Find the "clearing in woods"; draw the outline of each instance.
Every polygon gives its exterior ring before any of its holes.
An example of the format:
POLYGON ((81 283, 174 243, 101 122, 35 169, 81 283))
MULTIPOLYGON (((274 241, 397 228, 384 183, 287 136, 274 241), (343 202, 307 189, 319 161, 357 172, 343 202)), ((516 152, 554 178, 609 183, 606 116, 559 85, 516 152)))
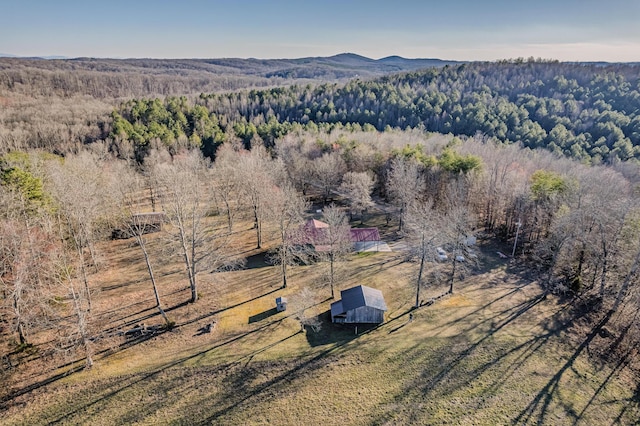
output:
MULTIPOLYGON (((330 289, 322 284, 323 265, 298 266, 292 270, 289 287, 281 290, 278 269, 263 261, 263 253, 251 249, 253 229, 237 226, 246 244, 247 270, 201 275, 200 301, 195 304, 182 303, 188 298, 187 284, 178 262, 158 266, 164 304, 176 328, 97 357, 94 369, 74 373, 14 398, 4 410, 2 424, 268 424, 325 424, 327 419, 339 417, 342 424, 356 425, 375 424, 629 424, 638 420, 638 389, 634 389, 625 362, 612 366, 601 364, 588 356, 588 342, 606 337, 585 333, 584 339, 576 339, 575 324, 565 319, 569 304, 551 295, 545 296, 535 281, 527 280, 487 247, 480 254, 484 265, 455 285, 455 292, 413 312, 413 321, 408 320, 414 298, 415 265, 404 261, 402 253, 353 254, 344 266, 346 273, 337 291, 362 283, 382 290, 389 308, 382 326, 354 331, 354 327, 329 324, 330 289), (323 325, 319 333, 307 328, 303 333, 293 311, 276 312, 274 301, 279 295, 291 298, 305 286, 317 290, 318 301, 309 311, 321 318, 323 325)), ((108 271, 92 277, 100 289, 95 315, 121 330, 139 323, 161 324, 153 308, 151 289, 136 247, 128 240, 105 243, 108 271)), ((444 294, 448 284, 426 286, 424 300, 444 294)), ((444 273, 448 265, 436 265, 444 273)))

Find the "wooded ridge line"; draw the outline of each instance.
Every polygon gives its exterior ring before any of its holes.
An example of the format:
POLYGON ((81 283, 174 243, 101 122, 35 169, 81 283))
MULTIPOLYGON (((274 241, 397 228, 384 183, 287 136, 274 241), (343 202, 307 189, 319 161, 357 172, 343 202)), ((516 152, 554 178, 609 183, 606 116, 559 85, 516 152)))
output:
MULTIPOLYGON (((140 160, 152 139, 170 147, 188 144, 201 147, 205 155, 212 156, 220 142, 238 136, 248 144, 253 137, 260 137, 269 148, 275 139, 297 129, 333 128, 364 129, 416 128, 433 132, 472 136, 478 133, 505 143, 519 143, 528 148, 544 148, 591 164, 610 163, 640 158, 639 67, 633 64, 575 64, 550 61, 518 60, 483 63, 452 64, 379 77, 357 78, 347 82, 318 82, 325 79, 320 75, 275 77, 262 71, 282 62, 247 60, 253 66, 245 69, 241 60, 216 60, 214 66, 207 60, 123 60, 119 61, 78 59, 78 69, 73 68, 76 60, 52 61, 15 60, 20 66, 6 66, 14 59, 4 59, 5 67, 0 74, 0 91, 4 103, 11 106, 1 112, 0 147, 3 151, 33 147, 62 152, 80 144, 105 139, 116 145, 125 140, 132 142, 136 158, 140 160), (96 99, 73 100, 73 104, 87 105, 82 111, 57 110, 56 116, 69 115, 67 126, 46 116, 52 112, 42 111, 38 127, 19 111, 24 108, 38 108, 37 103, 19 95, 53 96, 63 109, 68 97, 84 94, 96 99), (207 66, 221 67, 218 74, 193 77, 207 66), (131 98, 123 103, 115 98, 131 98), (84 112, 88 119, 79 120, 84 112), (155 94, 162 98, 146 97, 155 94)), ((306 70, 321 64, 343 65, 352 71, 373 61, 349 55, 339 55, 335 57, 289 60, 306 70)), ((403 61, 385 58, 390 64, 403 61)), ((329 80, 342 78, 333 74, 329 80)))

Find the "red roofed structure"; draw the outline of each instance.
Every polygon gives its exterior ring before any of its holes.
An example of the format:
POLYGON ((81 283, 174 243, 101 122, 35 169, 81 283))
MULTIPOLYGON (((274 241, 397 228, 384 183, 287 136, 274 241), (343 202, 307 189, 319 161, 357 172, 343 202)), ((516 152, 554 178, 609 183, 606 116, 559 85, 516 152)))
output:
POLYGON ((351 239, 354 243, 359 242, 372 242, 381 240, 379 232, 377 228, 351 228, 350 231, 351 239))
MULTIPOLYGON (((327 251, 329 248, 326 235, 329 225, 316 219, 309 219, 302 227, 300 239, 300 243, 312 245, 317 252, 327 251)), ((350 231, 350 238, 353 243, 356 250, 361 251, 363 247, 372 247, 371 243, 377 243, 381 242, 380 234, 377 228, 352 228, 350 231)))

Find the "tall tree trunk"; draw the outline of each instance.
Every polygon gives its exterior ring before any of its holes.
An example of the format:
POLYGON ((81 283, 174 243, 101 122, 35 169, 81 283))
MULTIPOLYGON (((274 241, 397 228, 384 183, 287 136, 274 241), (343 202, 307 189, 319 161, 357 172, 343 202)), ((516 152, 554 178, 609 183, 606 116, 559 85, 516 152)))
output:
POLYGON ((262 248, 262 225, 261 220, 257 220, 257 228, 256 226, 257 234, 257 247, 258 249, 262 248))
POLYGON ((424 240, 424 236, 423 238, 423 245, 421 253, 421 258, 419 272, 417 279, 416 288, 416 298, 414 307, 417 308, 420 306, 420 287, 422 279, 424 268, 426 253, 426 249, 424 240))
POLYGON ((287 273, 286 256, 283 255, 283 257, 281 260, 281 266, 282 270, 283 282, 282 288, 286 288, 287 286, 287 273))
POLYGON ((606 281, 608 270, 608 251, 606 243, 603 238, 602 247, 602 270, 599 293, 601 298, 603 298, 605 293, 606 281))
POLYGON ((89 286, 88 277, 85 265, 85 260, 82 248, 78 246, 78 253, 80 261, 80 268, 83 282, 85 289, 87 300, 88 306, 88 310, 91 311, 92 307, 92 303, 90 290, 89 286))
POLYGON ((16 319, 16 327, 19 339, 20 345, 24 345, 27 344, 27 340, 21 313, 20 304, 20 300, 21 296, 20 295, 21 291, 18 289, 14 289, 13 300, 13 304, 14 312, 16 319))
POLYGON ((330 281, 331 295, 331 299, 335 299, 334 290, 334 254, 330 252, 329 260, 330 258, 330 281))
POLYGON ((192 263, 192 259, 189 258, 189 250, 187 246, 187 242, 184 227, 183 229, 182 224, 179 228, 181 246, 183 258, 188 275, 189 282, 190 286, 191 295, 190 302, 195 303, 198 299, 197 289, 196 284, 195 277, 193 273, 192 263))
POLYGON ((140 235, 137 235, 136 238, 140 247, 141 247, 152 285, 157 309, 158 309, 166 324, 168 325, 170 322, 164 310, 162 309, 160 297, 156 283, 154 274, 153 270, 148 253, 146 249, 146 245, 143 239, 140 235))
POLYGON ((72 283, 70 282, 72 296, 77 317, 78 330, 80 333, 83 349, 84 347, 86 362, 86 366, 88 369, 92 367, 94 363, 92 358, 93 352, 90 344, 90 340, 87 332, 86 315, 80 303, 79 296, 76 292, 74 287, 72 283))
POLYGON ((257 249, 260 249, 262 244, 261 235, 261 224, 259 218, 258 212, 258 208, 256 204, 255 203, 253 208, 254 216, 254 228, 256 229, 257 243, 257 249))
POLYGON ((233 222, 231 212, 231 208, 228 200, 225 196, 224 199, 227 217, 228 227, 229 232, 232 232, 233 224, 233 222))
POLYGON ((191 290, 192 294, 192 301, 194 302, 198 300, 197 288, 196 249, 197 222, 194 211, 194 217, 192 217, 192 224, 190 244, 191 256, 191 261, 189 266, 190 268, 191 290))
MULTIPOLYGON (((85 259, 81 236, 80 236, 76 230, 74 230, 69 217, 66 217, 67 225, 69 228, 70 234, 73 240, 80 264, 80 268, 83 282, 85 289, 88 305, 89 312, 92 308, 92 304, 87 273, 85 265, 85 259)), ((61 236, 63 244, 64 244, 64 238, 61 236)))
POLYGON ((152 206, 152 211, 155 212, 156 212, 156 195, 153 186, 150 186, 149 188, 150 194, 150 198, 152 206))
MULTIPOLYGON (((581 287, 582 285, 582 276, 584 263, 585 253, 585 245, 583 242, 583 247, 579 254, 578 263, 575 280, 576 280, 576 284, 573 284, 581 287)), ((580 290, 580 288, 577 288, 577 290, 580 290)))
POLYGON ((450 282, 449 294, 453 294, 453 290, 455 277, 456 267, 456 257, 455 253, 456 252, 452 253, 452 271, 451 275, 450 282))
POLYGON ((626 275, 622 285, 616 295, 615 303, 609 312, 611 314, 615 313, 624 300, 632 283, 634 282, 638 275, 638 272, 640 268, 640 250, 638 250, 635 257, 632 265, 629 271, 626 275))

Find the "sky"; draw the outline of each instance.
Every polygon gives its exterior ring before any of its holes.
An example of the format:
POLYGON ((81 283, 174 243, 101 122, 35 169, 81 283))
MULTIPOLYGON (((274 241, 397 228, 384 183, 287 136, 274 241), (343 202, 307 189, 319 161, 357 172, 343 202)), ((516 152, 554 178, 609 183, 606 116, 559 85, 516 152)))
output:
POLYGON ((640 61, 640 0, 393 0, 389 1, 371 0, 272 0, 184 0, 178 1, 156 0, 0 0, 0 53, 21 56, 107 57, 116 58, 293 58, 353 53, 373 58, 397 55, 409 58, 435 58, 455 60, 492 60, 529 57, 567 61, 598 61, 623 62, 640 61))

